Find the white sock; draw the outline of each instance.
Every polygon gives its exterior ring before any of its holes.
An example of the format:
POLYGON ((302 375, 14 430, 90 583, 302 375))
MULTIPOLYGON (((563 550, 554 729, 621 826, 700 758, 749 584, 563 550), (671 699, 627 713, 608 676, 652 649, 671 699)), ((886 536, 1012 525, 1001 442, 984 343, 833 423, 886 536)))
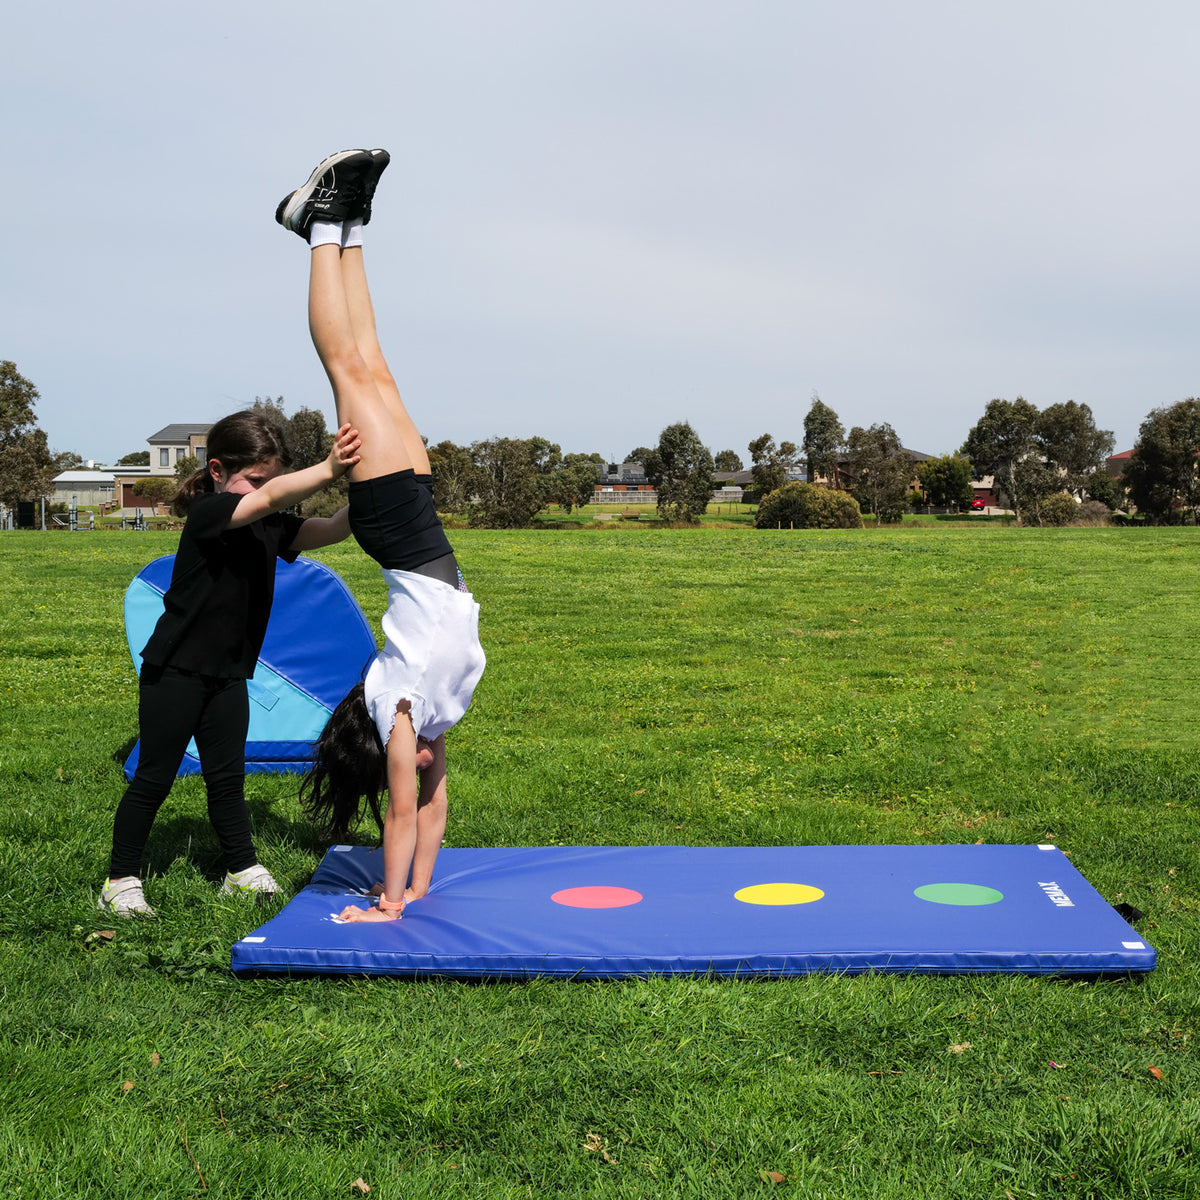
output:
POLYGON ((310 225, 309 242, 310 247, 314 247, 327 244, 341 245, 342 237, 342 222, 327 222, 314 220, 310 225))
POLYGON ((360 217, 345 221, 342 227, 341 245, 343 249, 350 247, 359 247, 363 245, 363 223, 360 217))

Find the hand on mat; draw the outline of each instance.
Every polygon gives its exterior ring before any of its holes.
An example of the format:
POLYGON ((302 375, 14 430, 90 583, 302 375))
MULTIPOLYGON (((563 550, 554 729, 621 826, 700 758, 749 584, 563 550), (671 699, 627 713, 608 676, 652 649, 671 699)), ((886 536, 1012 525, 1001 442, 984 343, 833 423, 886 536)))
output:
POLYGON ((339 915, 339 919, 346 922, 372 922, 391 921, 400 919, 402 913, 388 913, 375 906, 364 909, 354 905, 349 905, 339 915))

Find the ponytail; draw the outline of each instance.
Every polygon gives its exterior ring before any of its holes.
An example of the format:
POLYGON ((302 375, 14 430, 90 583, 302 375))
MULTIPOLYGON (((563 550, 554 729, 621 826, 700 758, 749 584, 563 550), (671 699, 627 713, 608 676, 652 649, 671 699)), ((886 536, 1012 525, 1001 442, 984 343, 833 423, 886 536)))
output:
POLYGON ((181 482, 174 495, 171 504, 171 512, 178 517, 185 518, 193 502, 200 493, 213 491, 214 484, 206 465, 188 476, 181 482))

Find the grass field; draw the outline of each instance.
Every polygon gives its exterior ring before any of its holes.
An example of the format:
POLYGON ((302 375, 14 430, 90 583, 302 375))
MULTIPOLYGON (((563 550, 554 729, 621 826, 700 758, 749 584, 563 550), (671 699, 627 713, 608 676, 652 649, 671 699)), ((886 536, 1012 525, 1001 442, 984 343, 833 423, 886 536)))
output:
MULTIPOLYGON (((1064 1197, 1200 1196, 1200 1076, 1195 1057, 1200 1005, 1196 802, 1200 729, 1191 712, 1200 660, 1200 541, 1195 530, 1026 530, 928 525, 847 533, 661 529, 617 522, 589 531, 455 532, 461 565, 480 602, 489 667, 466 721, 450 735, 450 845, 1057 842, 1104 896, 1145 910, 1139 929, 1159 951, 1148 978, 1091 982, 1011 977, 816 976, 793 980, 474 983, 385 979, 234 980, 229 947, 268 913, 216 893, 220 867, 199 781, 180 781, 150 839, 146 891, 160 918, 115 926, 95 912, 126 748, 136 734, 135 682, 121 627, 122 592, 145 561, 174 549, 176 534, 0 534, 0 924, 0 1183, 6 1196, 169 1197, 543 1196, 1064 1197)), ((247 785, 260 855, 290 891, 304 886, 325 848, 298 814, 295 777, 254 777, 247 785)), ((353 546, 324 552, 376 622, 385 599, 376 569, 353 546)))

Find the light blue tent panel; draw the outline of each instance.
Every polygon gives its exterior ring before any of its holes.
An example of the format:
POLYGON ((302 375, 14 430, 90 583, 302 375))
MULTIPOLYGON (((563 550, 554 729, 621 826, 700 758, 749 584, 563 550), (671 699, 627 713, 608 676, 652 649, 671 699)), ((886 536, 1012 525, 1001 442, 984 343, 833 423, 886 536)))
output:
MULTIPOLYGON (((376 651, 373 633, 359 605, 336 572, 315 560, 300 558, 289 564, 281 559, 277 565, 274 604, 263 647, 253 677, 248 682, 250 716, 247 743, 247 773, 306 770, 314 743, 340 699, 359 681, 376 651)), ((132 581, 125 595, 125 627, 134 668, 140 671, 141 653, 163 611, 163 596, 169 586, 175 555, 167 555, 148 564, 132 581)), ((193 774, 201 770, 194 741, 180 764, 179 774, 193 774)), ((125 775, 131 779, 139 757, 136 745, 125 765, 125 775)))

